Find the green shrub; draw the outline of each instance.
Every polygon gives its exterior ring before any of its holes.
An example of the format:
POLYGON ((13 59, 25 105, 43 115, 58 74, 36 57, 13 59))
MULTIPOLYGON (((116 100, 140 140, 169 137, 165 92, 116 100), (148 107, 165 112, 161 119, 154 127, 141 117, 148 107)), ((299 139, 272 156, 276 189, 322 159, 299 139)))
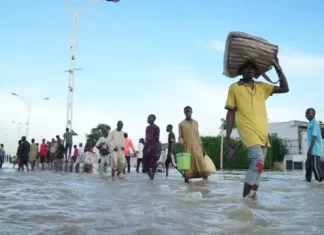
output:
MULTIPOLYGON (((223 169, 248 169, 248 159, 246 150, 241 141, 233 140, 233 142, 237 148, 237 150, 231 159, 228 158, 227 151, 226 140, 224 137, 223 150, 223 169)), ((265 161, 265 169, 271 169, 274 162, 279 162, 283 161, 284 157, 287 153, 287 149, 285 144, 283 140, 276 136, 271 136, 270 139, 271 148, 268 149, 267 155, 265 161)), ((210 158, 212 159, 217 169, 220 169, 220 155, 221 137, 219 136, 215 137, 209 136, 201 137, 205 150, 210 158)), ((179 142, 176 147, 176 152, 181 152, 181 147, 179 142)))

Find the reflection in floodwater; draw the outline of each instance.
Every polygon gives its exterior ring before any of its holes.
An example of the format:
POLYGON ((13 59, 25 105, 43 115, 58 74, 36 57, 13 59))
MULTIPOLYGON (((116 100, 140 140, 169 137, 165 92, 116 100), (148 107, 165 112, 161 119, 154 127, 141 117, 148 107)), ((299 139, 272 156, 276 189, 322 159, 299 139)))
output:
POLYGON ((0 184, 1 188, 0 201, 0 220, 1 227, 0 234, 60 234, 64 235, 91 234, 135 234, 146 235, 164 234, 171 235, 182 234, 186 235, 197 234, 260 235, 291 234, 323 234, 324 224, 322 220, 324 212, 324 185, 310 184, 304 181, 303 172, 283 173, 265 173, 259 195, 260 202, 245 202, 241 199, 242 181, 244 177, 244 172, 224 172, 216 174, 208 182, 200 181, 193 181, 189 185, 185 185, 180 175, 174 171, 167 180, 163 173, 157 173, 157 177, 153 182, 149 181, 146 175, 133 172, 122 179, 113 180, 108 176, 91 175, 87 174, 40 172, 17 173, 11 169, 12 165, 6 164, 0 172, 0 184))

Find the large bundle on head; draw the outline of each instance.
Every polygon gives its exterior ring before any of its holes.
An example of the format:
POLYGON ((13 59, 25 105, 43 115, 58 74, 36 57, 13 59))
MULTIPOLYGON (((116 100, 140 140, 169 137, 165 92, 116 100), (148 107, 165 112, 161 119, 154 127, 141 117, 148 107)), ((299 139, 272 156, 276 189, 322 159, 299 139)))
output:
POLYGON ((252 62, 256 65, 257 69, 256 77, 258 77, 269 70, 273 64, 273 60, 274 60, 278 52, 278 46, 270 43, 266 40, 262 38, 253 36, 242 32, 230 32, 227 38, 225 51, 224 56, 224 74, 228 77, 233 78, 240 75, 240 68, 248 62, 252 62))

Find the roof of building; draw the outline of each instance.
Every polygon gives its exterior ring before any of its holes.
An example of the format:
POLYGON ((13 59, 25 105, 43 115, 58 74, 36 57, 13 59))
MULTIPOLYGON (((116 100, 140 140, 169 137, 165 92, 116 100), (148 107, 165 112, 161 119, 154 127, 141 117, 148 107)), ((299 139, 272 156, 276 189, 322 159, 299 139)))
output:
MULTIPOLYGON (((279 122, 273 122, 269 123, 269 125, 272 124, 276 124, 289 123, 293 123, 293 125, 304 127, 307 127, 308 126, 308 122, 304 121, 292 120, 291 121, 279 122)), ((323 128, 324 128, 324 124, 320 124, 320 127, 323 128)))

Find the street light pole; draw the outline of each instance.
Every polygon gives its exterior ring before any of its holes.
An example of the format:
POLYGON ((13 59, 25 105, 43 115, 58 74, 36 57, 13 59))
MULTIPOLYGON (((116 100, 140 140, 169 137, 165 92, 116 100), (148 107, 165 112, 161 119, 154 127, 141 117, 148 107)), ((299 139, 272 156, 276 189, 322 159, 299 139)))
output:
POLYGON ((18 129, 18 140, 20 140, 21 136, 21 127, 22 123, 20 122, 21 123, 17 123, 13 121, 11 122, 16 125, 18 129))
POLYGON ((75 3, 70 0, 64 0, 67 7, 71 9, 71 5, 73 5, 77 6, 80 10, 77 12, 73 11, 72 36, 71 54, 70 63, 70 69, 63 72, 68 72, 69 74, 68 88, 67 109, 67 114, 66 127, 72 129, 73 111, 73 99, 75 80, 75 73, 73 73, 77 70, 82 70, 82 68, 77 69, 75 66, 76 55, 77 45, 78 34, 79 16, 83 13, 88 9, 101 2, 112 2, 117 3, 121 0, 93 0, 86 3, 75 3))
MULTIPOLYGON (((28 137, 29 129, 29 125, 30 121, 31 111, 32 105, 33 105, 35 104, 30 104, 25 98, 21 96, 16 93, 12 93, 12 95, 18 97, 22 100, 24 101, 27 106, 28 111, 27 114, 26 130, 26 138, 28 137)), ((45 98, 41 98, 44 100, 49 100, 49 97, 43 97, 45 98)))

